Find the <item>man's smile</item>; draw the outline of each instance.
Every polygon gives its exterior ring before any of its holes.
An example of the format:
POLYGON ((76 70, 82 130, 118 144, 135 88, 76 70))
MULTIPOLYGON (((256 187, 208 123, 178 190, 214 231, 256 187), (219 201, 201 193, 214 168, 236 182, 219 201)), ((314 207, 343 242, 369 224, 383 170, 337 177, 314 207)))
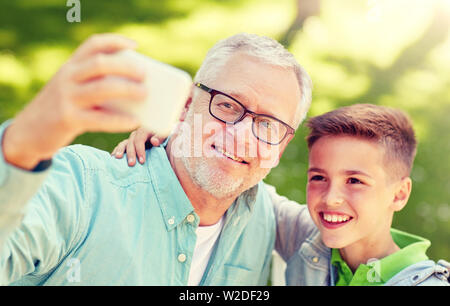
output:
POLYGON ((223 156, 235 162, 242 164, 250 164, 244 160, 243 159, 236 156, 232 153, 225 151, 223 148, 215 146, 216 145, 211 145, 211 146, 215 151, 219 153, 223 156))

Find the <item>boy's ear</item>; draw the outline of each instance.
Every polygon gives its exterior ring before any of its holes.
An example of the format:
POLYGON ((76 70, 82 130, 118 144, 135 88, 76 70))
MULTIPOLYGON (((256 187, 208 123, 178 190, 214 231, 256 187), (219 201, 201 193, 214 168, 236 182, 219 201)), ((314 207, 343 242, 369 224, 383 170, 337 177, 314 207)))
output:
POLYGON ((393 202, 392 203, 392 207, 394 211, 398 211, 402 210, 407 203, 411 192, 412 186, 412 181, 410 177, 404 177, 399 183, 395 193, 393 202))

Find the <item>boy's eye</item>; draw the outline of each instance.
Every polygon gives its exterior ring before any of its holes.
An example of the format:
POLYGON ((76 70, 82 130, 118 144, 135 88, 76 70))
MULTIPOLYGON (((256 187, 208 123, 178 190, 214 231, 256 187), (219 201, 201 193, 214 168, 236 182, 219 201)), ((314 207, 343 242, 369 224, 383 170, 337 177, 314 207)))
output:
POLYGON ((361 181, 355 178, 349 178, 348 181, 348 183, 353 184, 363 184, 361 181))
POLYGON ((321 181, 325 179, 323 176, 319 175, 315 175, 311 177, 310 180, 311 181, 321 181))

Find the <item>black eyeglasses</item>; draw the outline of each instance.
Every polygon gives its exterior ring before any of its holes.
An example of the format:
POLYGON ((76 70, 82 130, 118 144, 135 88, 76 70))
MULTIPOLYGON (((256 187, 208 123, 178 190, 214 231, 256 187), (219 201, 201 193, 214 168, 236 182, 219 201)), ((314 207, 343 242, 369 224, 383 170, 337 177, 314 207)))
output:
POLYGON ((248 114, 252 116, 252 132, 256 138, 265 143, 272 145, 278 145, 285 139, 288 134, 294 134, 296 130, 277 118, 267 115, 254 113, 248 109, 236 99, 226 94, 208 87, 200 83, 196 83, 195 86, 209 93, 211 97, 209 105, 209 112, 214 118, 224 123, 235 124, 243 120, 248 114))

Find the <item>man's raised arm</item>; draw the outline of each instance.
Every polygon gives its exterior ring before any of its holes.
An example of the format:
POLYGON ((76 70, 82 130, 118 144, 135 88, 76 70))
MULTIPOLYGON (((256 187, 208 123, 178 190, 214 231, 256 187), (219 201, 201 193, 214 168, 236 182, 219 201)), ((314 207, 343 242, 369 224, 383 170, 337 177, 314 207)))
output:
POLYGON ((77 136, 85 132, 119 132, 128 131, 139 126, 135 118, 121 112, 116 112, 103 107, 104 103, 113 100, 124 100, 132 103, 142 101, 147 94, 143 81, 146 73, 137 63, 131 60, 115 56, 116 51, 135 47, 135 43, 127 38, 112 34, 94 35, 80 46, 69 60, 55 75, 29 104, 17 116, 5 132, 2 143, 2 148, 5 161, 20 168, 29 170, 34 168, 40 161, 50 159, 58 149, 68 144, 77 136))
POLYGON ((56 262, 61 249, 56 249, 64 244, 67 251, 68 245, 60 240, 70 241, 79 229, 73 227, 79 217, 77 208, 70 208, 70 203, 79 203, 85 201, 82 177, 82 163, 70 149, 64 149, 64 153, 55 160, 54 156, 58 150, 67 145, 77 136, 87 131, 120 132, 127 131, 137 127, 137 121, 129 115, 103 107, 104 103, 113 100, 134 103, 144 100, 147 93, 143 81, 146 72, 135 62, 115 56, 115 52, 136 47, 136 43, 124 37, 112 34, 93 35, 77 49, 73 55, 28 105, 12 120, 3 124, 0 130, 0 284, 8 283, 38 268, 44 270, 47 263, 56 262), (61 213, 54 204, 67 204, 68 212, 61 213), (52 158, 54 175, 43 183, 48 173, 52 158))

